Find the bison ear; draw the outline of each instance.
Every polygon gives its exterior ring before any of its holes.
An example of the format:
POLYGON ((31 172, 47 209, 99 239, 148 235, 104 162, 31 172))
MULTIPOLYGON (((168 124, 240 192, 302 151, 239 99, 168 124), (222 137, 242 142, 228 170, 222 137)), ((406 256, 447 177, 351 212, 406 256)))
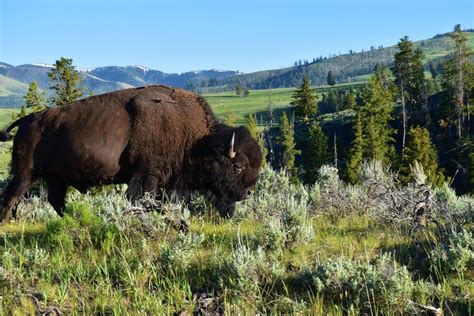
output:
POLYGON ((232 159, 236 156, 236 152, 234 151, 235 137, 235 132, 234 132, 231 139, 228 147, 227 156, 232 159))

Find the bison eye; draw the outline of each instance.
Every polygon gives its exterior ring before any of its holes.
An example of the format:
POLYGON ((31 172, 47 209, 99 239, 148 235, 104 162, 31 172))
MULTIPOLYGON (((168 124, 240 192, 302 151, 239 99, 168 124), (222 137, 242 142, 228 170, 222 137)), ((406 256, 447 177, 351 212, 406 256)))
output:
POLYGON ((241 166, 237 165, 234 165, 233 167, 235 172, 238 174, 240 174, 245 168, 241 166))

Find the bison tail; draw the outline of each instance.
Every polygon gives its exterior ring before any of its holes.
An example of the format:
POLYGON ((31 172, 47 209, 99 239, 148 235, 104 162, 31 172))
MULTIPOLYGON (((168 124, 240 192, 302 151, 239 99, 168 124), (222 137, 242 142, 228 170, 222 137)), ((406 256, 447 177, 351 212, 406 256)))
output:
POLYGON ((5 142, 11 139, 12 139, 12 135, 8 134, 10 133, 1 132, 0 135, 0 142, 5 142))
POLYGON ((24 117, 15 121, 8 127, 4 130, 5 131, 0 132, 0 142, 5 142, 13 138, 13 136, 9 134, 11 130, 21 124, 22 122, 26 117, 24 117))

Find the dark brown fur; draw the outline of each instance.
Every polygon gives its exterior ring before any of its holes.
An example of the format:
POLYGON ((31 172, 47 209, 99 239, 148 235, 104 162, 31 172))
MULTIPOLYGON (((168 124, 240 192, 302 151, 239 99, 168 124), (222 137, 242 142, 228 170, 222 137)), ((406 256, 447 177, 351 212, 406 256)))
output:
POLYGON ((180 192, 196 190, 205 193, 224 216, 232 216, 236 202, 246 197, 257 180, 262 157, 258 145, 245 128, 233 128, 219 123, 205 101, 198 96, 189 92, 160 85, 119 91, 92 97, 30 115, 13 123, 6 131, 0 140, 5 140, 8 132, 15 126, 19 127, 14 140, 12 159, 12 170, 13 178, 5 190, 0 220, 5 221, 10 218, 12 209, 35 180, 44 178, 48 187, 48 200, 61 216, 64 204, 67 187, 72 186, 83 192, 92 186, 111 183, 128 183, 128 196, 133 200, 140 198, 145 192, 159 193, 161 189, 180 192), (235 133, 235 155, 233 159, 228 155, 231 137, 235 133))

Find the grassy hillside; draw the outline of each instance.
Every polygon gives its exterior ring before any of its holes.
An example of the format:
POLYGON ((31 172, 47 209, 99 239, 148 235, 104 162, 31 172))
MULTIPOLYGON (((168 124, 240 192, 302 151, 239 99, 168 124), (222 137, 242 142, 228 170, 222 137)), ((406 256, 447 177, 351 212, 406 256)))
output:
POLYGON ((70 192, 65 218, 58 218, 44 198, 31 196, 20 204, 18 221, 0 227, 0 314, 13 315, 56 313, 61 314, 188 314, 192 313, 353 315, 364 314, 419 314, 429 309, 456 315, 472 314, 474 293, 472 220, 462 227, 461 222, 472 215, 471 199, 458 197, 447 187, 435 191, 419 183, 396 189, 390 184, 393 178, 375 165, 366 168, 368 178, 362 185, 353 187, 342 184, 332 168, 322 168, 320 180, 312 187, 291 185, 285 175, 265 170, 252 198, 238 205, 236 219, 220 219, 202 198, 196 197, 187 205, 179 201, 152 202, 148 199, 134 207, 124 198, 123 191, 99 193, 93 196, 70 192), (426 188, 433 195, 430 217, 440 222, 437 227, 425 217, 420 225, 411 217, 412 209, 420 198, 425 199, 426 188), (190 224, 190 231, 179 233, 171 224, 182 218, 190 224), (402 201, 403 207, 394 210, 390 208, 402 201), (145 204, 154 211, 143 211, 145 204))
MULTIPOLYGON (((303 75, 308 75, 313 85, 320 85, 326 82, 327 74, 329 70, 333 71, 337 82, 345 82, 363 80, 367 74, 371 73, 377 64, 390 65, 393 61, 393 57, 398 49, 396 45, 387 47, 372 48, 368 51, 338 55, 334 57, 320 59, 309 64, 281 69, 269 70, 257 72, 230 77, 208 83, 216 87, 205 88, 209 90, 224 89, 231 90, 238 83, 253 89, 259 89, 297 86, 301 82, 303 75)), ((438 61, 449 54, 453 47, 453 42, 446 34, 429 39, 414 42, 415 47, 420 47, 423 51, 425 55, 425 62, 434 61, 438 61)), ((467 33, 471 49, 474 49, 474 32, 467 33)))
POLYGON ((28 88, 28 85, 7 77, 0 75, 0 97, 18 94, 23 95, 27 92, 28 88))
POLYGON ((122 89, 133 88, 134 86, 122 82, 112 81, 107 81, 89 74, 88 74, 83 77, 83 82, 86 87, 95 94, 100 94, 108 92, 122 89))
MULTIPOLYGON (((236 124, 245 124, 248 113, 256 113, 258 120, 261 115, 266 115, 271 94, 271 100, 274 110, 278 111, 289 107, 292 99, 292 95, 295 89, 293 88, 278 88, 280 89, 250 90, 249 97, 241 97, 236 95, 235 92, 225 92, 204 94, 204 96, 218 117, 222 119, 226 119, 230 117, 236 124)), ((331 89, 346 89, 359 86, 364 83, 359 82, 357 83, 348 83, 338 84, 333 87, 325 85, 313 87, 319 98, 322 93, 326 93, 331 89)))

